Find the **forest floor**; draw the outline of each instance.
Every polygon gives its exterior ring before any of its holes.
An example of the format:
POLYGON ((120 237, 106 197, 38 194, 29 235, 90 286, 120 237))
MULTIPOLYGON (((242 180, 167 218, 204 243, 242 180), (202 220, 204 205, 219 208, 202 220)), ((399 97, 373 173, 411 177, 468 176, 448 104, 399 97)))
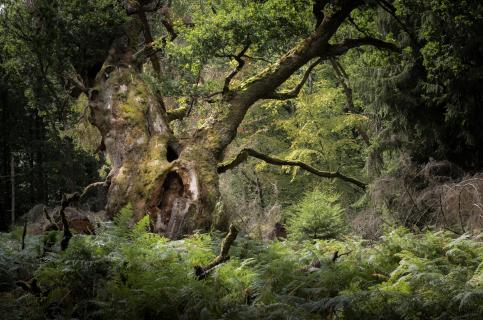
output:
POLYGON ((117 217, 114 222, 103 223, 97 230, 96 235, 74 235, 65 251, 60 250, 59 241, 62 234, 58 230, 43 236, 26 236, 25 248, 21 250, 21 230, 0 234, 0 307, 3 319, 313 319, 480 319, 483 314, 483 248, 481 236, 430 231, 414 234, 402 228, 388 229, 379 241, 368 241, 351 235, 338 240, 284 241, 260 241, 239 235, 230 250, 230 259, 219 265, 203 279, 196 278, 195 267, 206 265, 219 253, 222 233, 196 234, 175 242, 148 232, 148 219, 143 219, 132 228, 128 212, 117 217), (45 241, 55 244, 45 252, 45 241))

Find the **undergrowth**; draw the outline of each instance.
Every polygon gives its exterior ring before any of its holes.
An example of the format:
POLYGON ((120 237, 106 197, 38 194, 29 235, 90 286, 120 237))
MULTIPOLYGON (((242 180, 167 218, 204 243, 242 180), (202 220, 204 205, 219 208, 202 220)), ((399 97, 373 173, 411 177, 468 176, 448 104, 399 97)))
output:
POLYGON ((196 234, 182 240, 172 241, 147 232, 148 220, 144 219, 133 227, 129 226, 130 210, 124 210, 113 223, 105 223, 94 236, 74 236, 65 253, 55 249, 43 255, 40 237, 27 237, 26 249, 21 251, 18 236, 13 233, 0 235, 0 307, 3 319, 286 319, 479 319, 483 314, 483 249, 480 237, 465 235, 456 237, 447 232, 428 232, 416 235, 404 229, 389 229, 379 241, 373 243, 349 236, 341 240, 289 241, 264 242, 239 236, 230 251, 231 259, 220 266, 205 279, 197 281, 193 266, 206 264, 218 254, 221 234, 196 234), (28 282, 35 278, 41 292, 33 292, 19 286, 20 281, 28 282))

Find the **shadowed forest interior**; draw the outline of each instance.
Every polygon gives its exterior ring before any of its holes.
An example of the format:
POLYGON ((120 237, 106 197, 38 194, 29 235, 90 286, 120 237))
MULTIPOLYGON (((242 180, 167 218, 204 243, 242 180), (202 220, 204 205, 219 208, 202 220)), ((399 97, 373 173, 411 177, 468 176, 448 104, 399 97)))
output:
POLYGON ((483 319, 483 2, 475 0, 0 0, 0 309, 3 319, 483 319))

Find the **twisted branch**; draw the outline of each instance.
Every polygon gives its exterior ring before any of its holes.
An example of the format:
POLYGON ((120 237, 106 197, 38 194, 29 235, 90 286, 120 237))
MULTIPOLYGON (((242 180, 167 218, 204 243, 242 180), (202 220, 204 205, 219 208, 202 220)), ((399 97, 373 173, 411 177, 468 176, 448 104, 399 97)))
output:
POLYGON ((277 165, 296 166, 320 177, 327 178, 337 178, 350 183, 364 190, 367 186, 366 183, 360 181, 354 178, 343 175, 339 171, 333 172, 322 171, 315 168, 303 162, 296 160, 290 160, 282 159, 267 155, 263 154, 252 149, 247 149, 240 150, 240 152, 233 160, 219 164, 217 170, 218 173, 223 173, 234 168, 248 159, 248 156, 252 156, 270 164, 277 165))

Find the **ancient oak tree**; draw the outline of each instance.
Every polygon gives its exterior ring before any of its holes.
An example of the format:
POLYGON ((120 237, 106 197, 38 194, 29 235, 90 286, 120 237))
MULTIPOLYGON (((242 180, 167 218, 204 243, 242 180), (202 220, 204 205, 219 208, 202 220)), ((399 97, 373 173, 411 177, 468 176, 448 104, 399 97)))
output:
POLYGON ((323 172, 302 163, 292 163, 261 154, 252 150, 246 150, 234 160, 224 159, 224 152, 236 136, 238 128, 248 111, 256 102, 266 99, 290 99, 297 96, 313 68, 319 63, 333 59, 356 47, 374 46, 383 50, 400 51, 395 45, 372 37, 350 38, 335 42, 334 35, 355 9, 366 7, 365 1, 343 0, 306 2, 314 11, 312 32, 263 70, 247 79, 240 77, 252 44, 250 39, 239 44, 238 51, 227 55, 233 62, 234 69, 226 75, 221 92, 213 95, 211 103, 215 105, 201 124, 192 130, 189 136, 177 137, 170 126, 170 121, 190 115, 187 109, 167 111, 160 93, 150 89, 143 77, 143 65, 150 62, 152 71, 159 74, 164 45, 175 40, 180 32, 191 25, 188 18, 178 31, 179 22, 171 21, 171 1, 121 1, 125 13, 130 17, 113 40, 107 57, 94 77, 77 81, 78 91, 88 93, 91 123, 100 130, 102 137, 101 150, 105 151, 110 159, 111 169, 108 178, 108 213, 113 214, 129 201, 133 206, 136 218, 149 214, 154 231, 174 238, 197 229, 207 229, 212 223, 212 213, 219 196, 218 175, 240 163, 250 155, 276 165, 295 165, 324 177, 342 179, 364 189, 364 183, 336 172, 323 172), (165 37, 155 46, 147 17, 154 12, 162 13, 162 23, 169 35, 165 37), (291 90, 280 90, 281 86, 300 69, 308 66, 307 70, 299 84, 291 90), (138 38, 143 36, 144 44, 140 47, 138 38))

